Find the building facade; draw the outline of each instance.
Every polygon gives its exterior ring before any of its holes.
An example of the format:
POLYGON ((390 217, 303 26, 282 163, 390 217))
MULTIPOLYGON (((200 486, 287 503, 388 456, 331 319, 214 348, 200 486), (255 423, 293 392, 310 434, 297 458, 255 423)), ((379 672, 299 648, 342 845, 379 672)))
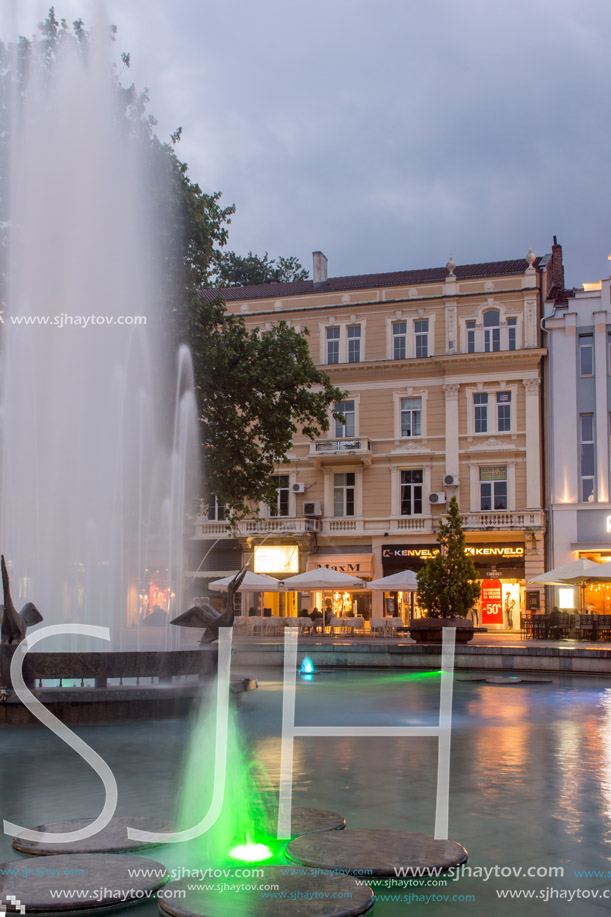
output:
MULTIPOLYGON (((548 500, 550 508, 549 568, 584 557, 603 562, 611 559, 610 433, 611 429, 611 279, 594 283, 584 283, 582 290, 558 291, 546 301, 544 326, 548 340, 547 390, 549 394, 546 413, 548 424, 548 500)), ((586 601, 592 611, 611 614, 611 590, 602 585, 587 590, 586 601)), ((554 587, 553 603, 562 608, 578 607, 574 590, 554 587)))
MULTIPOLYGON (((314 442, 296 435, 287 463, 277 468, 277 506, 259 506, 237 534, 243 556, 254 554, 254 570, 282 575, 326 565, 372 579, 408 568, 417 571, 436 548, 436 533, 450 497, 458 497, 469 549, 486 590, 479 621, 494 629, 519 629, 521 610, 543 608, 544 592, 527 581, 545 569, 542 469, 542 305, 562 268, 562 251, 557 244, 550 255, 484 264, 456 265, 452 257, 445 268, 328 279, 324 254, 315 252, 313 281, 223 290, 228 310, 243 316, 248 327, 264 332, 283 320, 298 330, 308 327, 312 358, 347 396, 335 406, 344 420, 331 419, 329 431, 314 442)), ((368 617, 399 611, 404 617, 416 613, 411 595, 367 593, 334 596, 335 611, 353 610, 368 617)), ((322 595, 289 597, 265 596, 272 613, 292 613, 323 601, 322 595)), ((222 538, 226 523, 213 505, 197 521, 197 541, 222 538)), ((229 572, 213 564, 206 576, 229 572)))

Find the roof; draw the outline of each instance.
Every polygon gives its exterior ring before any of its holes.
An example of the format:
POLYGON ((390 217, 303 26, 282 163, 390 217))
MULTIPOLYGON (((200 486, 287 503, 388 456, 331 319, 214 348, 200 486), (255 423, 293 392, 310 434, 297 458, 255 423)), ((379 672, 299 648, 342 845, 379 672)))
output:
MULTIPOLYGON (((202 296, 209 301, 220 295, 227 301, 236 301, 273 298, 278 299, 294 296, 323 292, 327 293, 376 287, 402 286, 441 282, 449 275, 446 266, 436 268, 334 277, 315 286, 313 280, 279 283, 272 283, 240 287, 236 286, 222 289, 208 289, 202 291, 202 296)), ((461 280, 497 276, 523 274, 528 266, 528 262, 522 258, 513 260, 490 262, 466 265, 457 265, 455 269, 456 280, 461 280)), ((539 266, 541 258, 537 258, 534 263, 535 267, 539 266)))

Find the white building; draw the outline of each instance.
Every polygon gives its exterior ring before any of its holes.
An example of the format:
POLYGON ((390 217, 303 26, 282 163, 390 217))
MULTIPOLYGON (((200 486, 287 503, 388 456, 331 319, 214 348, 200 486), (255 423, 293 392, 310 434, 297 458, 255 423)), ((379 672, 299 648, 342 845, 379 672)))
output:
MULTIPOLYGON (((546 388, 547 430, 547 487, 550 516, 548 527, 548 565, 554 567, 584 557, 599 561, 611 560, 610 442, 611 418, 611 278, 593 283, 584 283, 581 290, 563 291, 558 289, 546 302, 543 325, 547 334, 548 355, 546 388)), ((586 594, 586 602, 599 613, 611 613, 611 588, 594 587, 586 594)), ((576 595, 554 588, 554 605, 570 607, 571 599, 576 603, 576 595)))

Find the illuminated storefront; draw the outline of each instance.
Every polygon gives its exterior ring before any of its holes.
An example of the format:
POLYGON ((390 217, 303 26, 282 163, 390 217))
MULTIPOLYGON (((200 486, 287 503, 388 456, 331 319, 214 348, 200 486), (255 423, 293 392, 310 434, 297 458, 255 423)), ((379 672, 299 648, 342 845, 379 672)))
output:
MULTIPOLYGON (((526 589, 524 565, 525 545, 519 542, 478 542, 467 540, 466 551, 473 559, 481 584, 481 597, 473 612, 474 623, 496 630, 520 631, 520 614, 524 612, 526 605, 526 589)), ((382 546, 382 563, 385 576, 407 569, 417 572, 422 569, 428 559, 436 555, 439 550, 437 543, 424 544, 391 544, 382 546)), ((415 594, 397 594, 397 611, 406 622, 411 617, 419 617, 422 613, 415 602, 415 594)), ((387 605, 395 599, 392 594, 385 595, 385 613, 394 613, 387 605)))
MULTIPOLYGON (((310 611, 315 607, 319 610, 332 613, 337 616, 345 616, 358 615, 369 621, 371 615, 371 593, 365 590, 346 592, 340 591, 312 593, 310 603, 310 611)), ((373 579, 373 557, 372 553, 360 554, 319 554, 311 555, 307 563, 307 570, 309 571, 324 567, 354 576, 367 581, 373 579)))

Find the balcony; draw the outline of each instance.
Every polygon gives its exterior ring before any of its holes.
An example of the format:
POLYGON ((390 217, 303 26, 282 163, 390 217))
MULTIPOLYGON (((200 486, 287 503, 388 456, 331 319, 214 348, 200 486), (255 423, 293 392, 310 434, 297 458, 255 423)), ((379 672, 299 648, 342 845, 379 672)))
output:
POLYGON ((310 457, 319 464, 326 464, 335 463, 348 464, 352 462, 367 465, 371 465, 372 455, 371 444, 369 440, 362 438, 343 438, 334 440, 318 440, 310 445, 310 457))
POLYGON ((490 512, 468 513, 463 514, 463 528, 468 531, 487 530, 514 530, 518 531, 531 530, 538 530, 543 531, 545 527, 545 514, 541 511, 530 512, 522 511, 494 511, 490 512))
POLYGON ((200 516, 195 521, 195 536, 208 539, 272 535, 279 535, 302 536, 317 533, 320 527, 320 519, 307 517, 254 519, 241 521, 232 531, 228 522, 209 521, 205 516, 200 516))

